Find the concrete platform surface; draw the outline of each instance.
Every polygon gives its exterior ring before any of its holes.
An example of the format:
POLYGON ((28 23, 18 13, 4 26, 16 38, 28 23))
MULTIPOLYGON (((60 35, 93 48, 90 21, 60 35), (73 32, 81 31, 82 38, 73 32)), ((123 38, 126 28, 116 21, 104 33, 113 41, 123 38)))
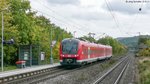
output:
POLYGON ((27 67, 25 68, 12 70, 8 71, 0 72, 0 78, 3 78, 16 75, 18 74, 22 74, 25 73, 39 70, 49 68, 60 66, 60 63, 53 63, 55 64, 41 65, 37 66, 27 67))

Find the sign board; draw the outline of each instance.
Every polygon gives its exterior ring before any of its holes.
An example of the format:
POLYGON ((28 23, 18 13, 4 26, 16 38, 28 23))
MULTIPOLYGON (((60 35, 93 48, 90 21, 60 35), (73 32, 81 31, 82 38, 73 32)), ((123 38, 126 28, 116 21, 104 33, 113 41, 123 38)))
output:
POLYGON ((51 44, 52 48, 56 43, 56 41, 54 39, 51 44))
POLYGON ((29 52, 24 52, 24 60, 28 60, 29 52))
POLYGON ((41 60, 44 60, 45 58, 45 52, 41 52, 41 60))

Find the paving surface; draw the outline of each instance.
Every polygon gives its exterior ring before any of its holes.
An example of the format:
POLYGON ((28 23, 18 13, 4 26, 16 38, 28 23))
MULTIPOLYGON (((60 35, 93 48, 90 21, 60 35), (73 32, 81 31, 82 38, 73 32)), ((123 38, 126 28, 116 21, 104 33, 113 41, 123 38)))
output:
POLYGON ((60 66, 60 64, 59 63, 56 63, 47 65, 34 66, 20 69, 17 69, 9 71, 0 72, 0 78, 2 78, 15 75, 25 73, 34 71, 44 69, 53 67, 60 66))

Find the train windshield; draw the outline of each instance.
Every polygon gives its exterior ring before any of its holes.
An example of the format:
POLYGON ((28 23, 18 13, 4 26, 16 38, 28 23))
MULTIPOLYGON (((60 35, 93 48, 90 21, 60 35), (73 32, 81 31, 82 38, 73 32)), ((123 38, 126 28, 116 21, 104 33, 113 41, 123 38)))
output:
POLYGON ((65 54, 77 54, 78 46, 78 41, 71 40, 67 40, 67 41, 62 42, 62 53, 65 54))

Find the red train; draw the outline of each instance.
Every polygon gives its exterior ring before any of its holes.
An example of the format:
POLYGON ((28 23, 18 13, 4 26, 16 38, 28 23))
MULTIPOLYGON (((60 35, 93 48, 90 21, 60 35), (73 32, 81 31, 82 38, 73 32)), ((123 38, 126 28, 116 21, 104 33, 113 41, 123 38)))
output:
POLYGON ((112 57, 112 47, 107 45, 103 45, 99 44, 91 43, 79 40, 80 39, 70 38, 66 38, 68 39, 64 39, 61 43, 60 48, 60 61, 61 65, 80 65, 92 62, 99 60, 106 59, 112 57))

